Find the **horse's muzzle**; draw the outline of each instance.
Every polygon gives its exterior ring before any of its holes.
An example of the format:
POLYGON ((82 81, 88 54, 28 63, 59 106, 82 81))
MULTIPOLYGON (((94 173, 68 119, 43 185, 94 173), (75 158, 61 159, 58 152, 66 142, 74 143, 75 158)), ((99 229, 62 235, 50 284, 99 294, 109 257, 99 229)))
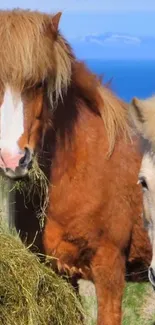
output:
POLYGON ((5 175, 9 177, 9 178, 16 179, 24 177, 27 175, 28 171, 31 167, 32 163, 32 153, 30 149, 29 148, 25 148, 24 151, 20 152, 20 154, 19 154, 14 157, 7 156, 7 153, 3 154, 3 151, 1 154, 1 159, 3 163, 3 166, 1 166, 5 175))
POLYGON ((148 270, 148 276, 149 280, 152 285, 155 291, 155 269, 154 268, 150 266, 148 270))

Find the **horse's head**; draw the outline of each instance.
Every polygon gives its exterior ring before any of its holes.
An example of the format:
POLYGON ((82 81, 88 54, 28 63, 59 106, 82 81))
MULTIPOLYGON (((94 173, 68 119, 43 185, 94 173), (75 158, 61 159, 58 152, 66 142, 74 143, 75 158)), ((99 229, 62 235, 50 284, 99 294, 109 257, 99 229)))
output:
POLYGON ((58 32, 58 25, 61 14, 59 13, 54 16, 28 11, 16 11, 0 11, 0 38, 1 42, 0 61, 0 166, 6 175, 12 178, 17 178, 25 176, 31 166, 33 156, 39 149, 43 140, 53 108, 63 91, 67 87, 70 80, 71 68, 70 49, 58 32))
POLYGON ((155 289, 155 97, 144 100, 139 100, 135 98, 132 100, 132 104, 130 106, 130 110, 133 121, 137 129, 141 135, 143 155, 141 166, 139 174, 139 178, 138 183, 141 184, 143 192, 143 212, 144 224, 148 231, 149 237, 151 242, 153 255, 151 264, 149 268, 149 279, 155 289))
POLYGON ((9 84, 5 85, 1 95, 0 116, 0 130, 1 134, 0 141, 0 167, 4 170, 5 174, 11 177, 20 177, 26 175, 27 172, 32 160, 33 154, 40 136, 41 126, 41 118, 43 97, 41 87, 37 89, 30 90, 24 93, 19 92, 18 89, 16 92, 9 84))

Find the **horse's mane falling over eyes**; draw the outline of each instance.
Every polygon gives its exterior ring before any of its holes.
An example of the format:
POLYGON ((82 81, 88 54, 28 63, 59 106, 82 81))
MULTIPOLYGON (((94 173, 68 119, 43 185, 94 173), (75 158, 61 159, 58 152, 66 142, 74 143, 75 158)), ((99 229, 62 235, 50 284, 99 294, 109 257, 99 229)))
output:
POLYGON ((71 60, 69 47, 61 37, 55 33, 54 28, 52 31, 52 16, 36 12, 16 10, 11 11, 0 11, 0 38, 2 46, 0 52, 0 79, 4 82, 11 82, 14 86, 23 87, 27 81, 31 85, 32 85, 42 80, 51 75, 55 82, 52 86, 55 88, 57 95, 61 94, 62 89, 66 89, 70 81, 71 75, 71 60))
POLYGON ((63 99, 67 92, 68 87, 76 88, 80 98, 88 103, 89 107, 102 116, 109 140, 109 152, 113 151, 116 137, 120 131, 127 135, 129 134, 129 125, 127 115, 127 111, 125 103, 116 98, 108 88, 102 86, 98 78, 88 71, 85 65, 76 60, 72 52, 70 47, 58 31, 55 30, 52 24, 53 15, 44 14, 36 12, 17 10, 11 11, 0 11, 0 40, 2 45, 0 52, 0 83, 5 84, 9 83, 15 88, 23 90, 25 86, 32 86, 43 80, 47 80, 48 94, 52 108, 56 108, 57 103, 59 98, 63 99))

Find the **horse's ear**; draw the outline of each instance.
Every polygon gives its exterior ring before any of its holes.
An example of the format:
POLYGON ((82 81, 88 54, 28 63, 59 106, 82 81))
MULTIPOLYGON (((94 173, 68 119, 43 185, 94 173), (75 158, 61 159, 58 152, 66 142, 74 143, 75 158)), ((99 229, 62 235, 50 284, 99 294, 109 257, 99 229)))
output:
POLYGON ((52 19, 52 27, 54 28, 55 32, 57 32, 59 27, 60 17, 61 19, 62 12, 59 12, 53 16, 52 19))
POLYGON ((137 128, 138 132, 143 133, 143 125, 145 120, 144 115, 144 110, 143 101, 140 100, 135 97, 136 98, 133 98, 129 106, 129 113, 136 128, 137 128))
POLYGON ((133 121, 133 122, 139 133, 146 139, 154 143, 155 145, 155 97, 152 97, 145 100, 140 100, 134 97, 129 107, 129 112, 133 121))

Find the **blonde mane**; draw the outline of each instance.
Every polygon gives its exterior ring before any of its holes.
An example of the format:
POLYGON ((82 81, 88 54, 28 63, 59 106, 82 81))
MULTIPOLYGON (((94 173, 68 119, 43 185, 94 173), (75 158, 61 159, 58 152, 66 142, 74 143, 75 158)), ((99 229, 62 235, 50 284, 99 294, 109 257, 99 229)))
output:
POLYGON ((19 10, 18 9, 11 11, 0 11, 0 38, 1 42, 0 57, 0 81, 4 83, 10 83, 15 87, 23 88, 26 81, 30 85, 44 80, 47 75, 51 75, 52 85, 52 90, 55 91, 57 99, 61 94, 63 89, 67 89, 71 76, 71 60, 69 55, 69 51, 63 38, 59 35, 52 33, 52 15, 37 12, 33 12, 26 10, 19 10))
POLYGON ((99 108, 106 130, 109 142, 109 153, 107 154, 111 155, 112 154, 117 136, 125 137, 125 139, 131 139, 132 130, 130 126, 128 110, 128 108, 127 104, 119 99, 106 87, 99 86, 98 91, 100 98, 101 96, 102 101, 102 105, 100 104, 99 108))

